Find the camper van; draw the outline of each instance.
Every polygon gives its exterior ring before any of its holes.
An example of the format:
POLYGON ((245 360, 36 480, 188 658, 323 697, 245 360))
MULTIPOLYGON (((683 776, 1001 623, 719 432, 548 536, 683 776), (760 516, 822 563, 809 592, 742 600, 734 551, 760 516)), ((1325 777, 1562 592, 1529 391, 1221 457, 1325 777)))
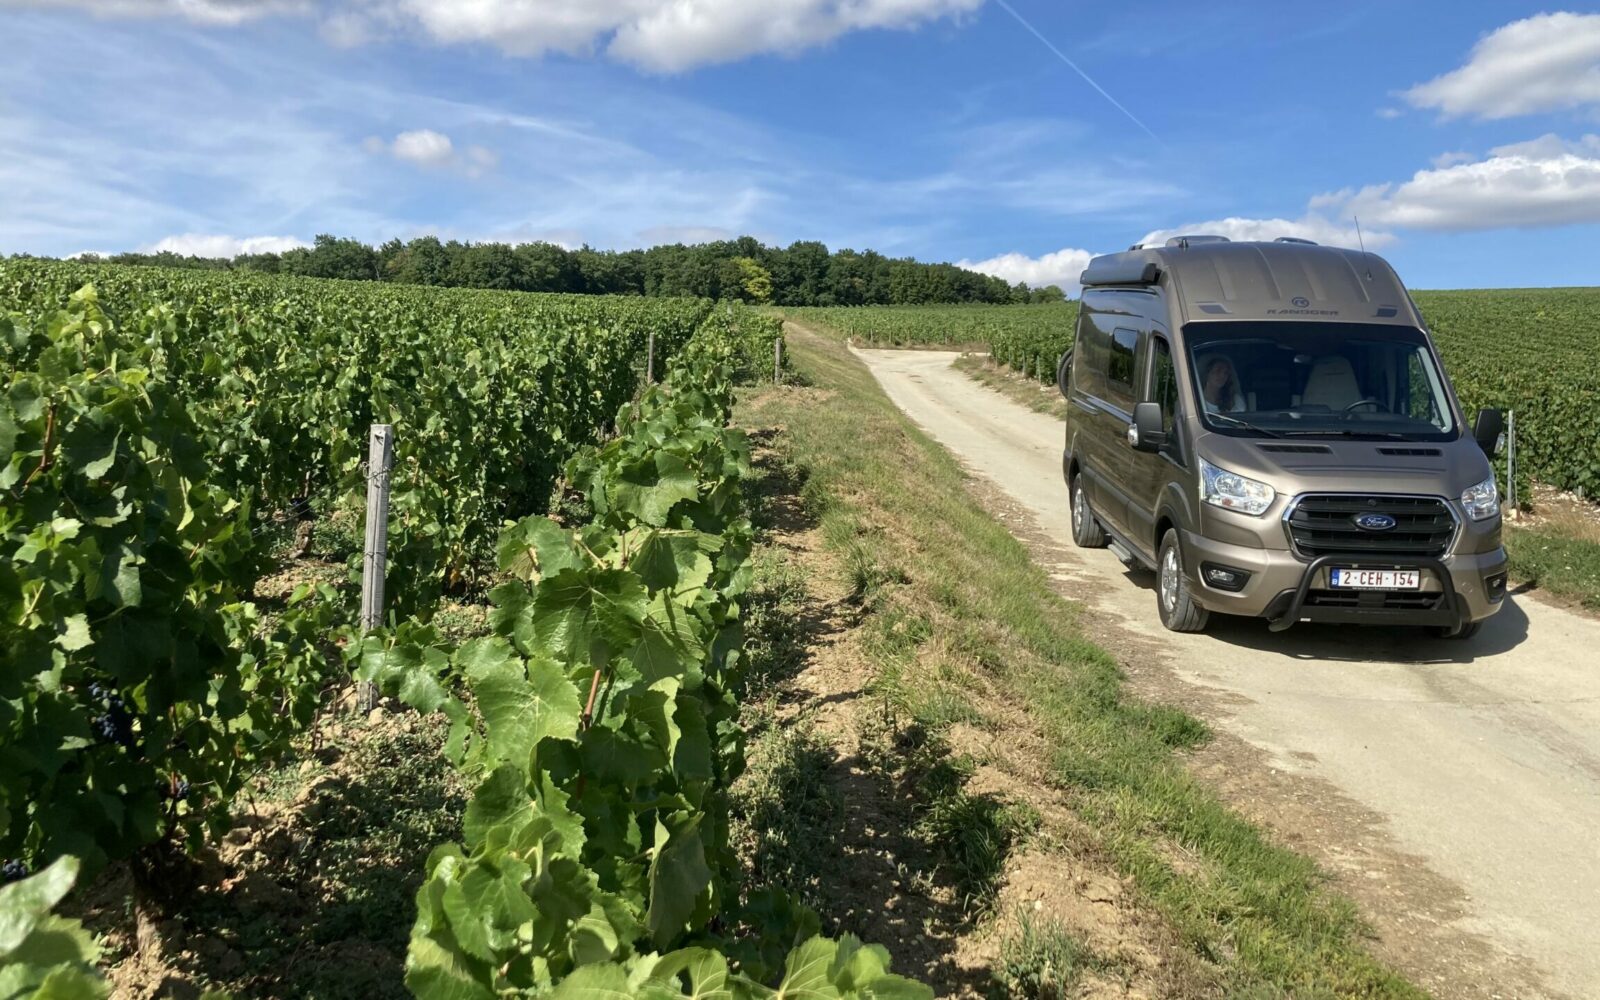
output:
POLYGON ((1073 346, 1062 359, 1057 380, 1068 401, 1063 462, 1074 542, 1083 547, 1111 546, 1124 561, 1153 570, 1159 620, 1174 631, 1201 631, 1212 613, 1266 618, 1274 631, 1305 622, 1428 627, 1441 637, 1468 638, 1505 600, 1507 575, 1498 491, 1490 460, 1502 430, 1499 411, 1482 410, 1469 428, 1422 317, 1392 267, 1376 255, 1285 238, 1272 242, 1233 242, 1218 236, 1187 236, 1092 259, 1082 276, 1083 293, 1073 346))

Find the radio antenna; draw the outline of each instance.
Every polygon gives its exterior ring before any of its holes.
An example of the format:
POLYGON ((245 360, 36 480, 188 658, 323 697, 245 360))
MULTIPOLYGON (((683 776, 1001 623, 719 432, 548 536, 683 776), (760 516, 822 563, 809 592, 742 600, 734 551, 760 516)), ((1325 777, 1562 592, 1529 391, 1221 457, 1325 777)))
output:
POLYGON ((1364 248, 1364 240, 1359 222, 1359 217, 1353 214, 1354 221, 1358 236, 1358 241, 1366 266, 1366 277, 1368 281, 1373 280, 1370 258, 1364 248))

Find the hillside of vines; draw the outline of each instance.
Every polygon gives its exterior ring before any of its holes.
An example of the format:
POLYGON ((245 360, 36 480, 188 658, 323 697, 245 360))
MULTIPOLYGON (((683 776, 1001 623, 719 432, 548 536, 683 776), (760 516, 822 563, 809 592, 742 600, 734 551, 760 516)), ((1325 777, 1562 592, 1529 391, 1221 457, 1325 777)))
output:
MULTIPOLYGON (((1600 288, 1419 291, 1414 296, 1437 340, 1446 368, 1469 415, 1484 406, 1516 412, 1520 474, 1559 488, 1600 495, 1600 313, 1600 288)), ((996 360, 1042 382, 1054 382, 1056 363, 1071 341, 1076 315, 1075 303, 1060 306, 959 306, 884 308, 785 309, 784 315, 866 343, 896 346, 938 346, 988 350, 996 360)))
POLYGON ((405 982, 417 997, 725 993, 929 996, 925 988, 890 974, 883 949, 815 937, 817 920, 779 894, 741 893, 727 839, 727 787, 744 766, 734 693, 743 662, 739 600, 750 579, 750 525, 742 496, 750 449, 728 423, 735 379, 769 357, 779 324, 731 306, 366 288, 318 281, 14 262, 0 266, 0 639, 9 668, 0 679, 0 816, 5 817, 0 972, 11 996, 104 996, 97 943, 53 908, 111 864, 129 865, 141 930, 183 906, 187 854, 229 832, 235 795, 306 729, 333 689, 358 678, 452 727, 445 754, 476 792, 463 815, 464 843, 435 850, 419 900, 405 982), (259 537, 263 514, 360 494, 370 473, 360 463, 367 424, 392 422, 400 442, 391 512, 391 625, 363 634, 351 625, 350 593, 310 582, 271 607, 252 593, 275 558, 259 537), (457 647, 426 620, 440 592, 492 582, 489 634, 457 647), (662 386, 641 385, 642 353, 653 337, 662 386), (559 481, 574 508, 544 517, 559 481))

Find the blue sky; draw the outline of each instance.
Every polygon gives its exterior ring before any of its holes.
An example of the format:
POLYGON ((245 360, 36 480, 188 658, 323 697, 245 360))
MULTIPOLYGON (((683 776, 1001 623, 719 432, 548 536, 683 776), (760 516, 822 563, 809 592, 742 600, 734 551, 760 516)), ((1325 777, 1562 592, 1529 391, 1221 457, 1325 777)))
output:
POLYGON ((1148 3, 1124 5, 1011 0, 0 0, 0 250, 61 254, 165 247, 209 254, 284 247, 326 231, 373 241, 418 235, 624 247, 748 234, 779 244, 799 239, 973 265, 1016 281, 1071 283, 1088 256, 1169 231, 1219 231, 1237 237, 1292 235, 1354 245, 1353 218, 1414 287, 1596 284, 1600 267, 1600 15, 1510 2, 1148 3))

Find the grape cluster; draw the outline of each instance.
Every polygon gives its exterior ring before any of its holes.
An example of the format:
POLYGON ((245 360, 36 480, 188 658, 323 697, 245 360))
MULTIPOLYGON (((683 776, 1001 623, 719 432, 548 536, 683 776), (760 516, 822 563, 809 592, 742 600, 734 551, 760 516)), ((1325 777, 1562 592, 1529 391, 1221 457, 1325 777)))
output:
POLYGON ((26 864, 21 859, 12 859, 5 862, 0 868, 0 884, 9 884, 27 877, 28 871, 26 864))
POLYGON ((91 721, 91 730, 96 739, 102 743, 113 744, 130 749, 134 744, 133 720, 120 694, 97 683, 91 683, 88 687, 88 694, 93 701, 103 706, 105 710, 91 721))
POLYGON ((176 802, 184 801, 189 797, 191 789, 190 783, 185 779, 179 778, 174 781, 162 782, 158 788, 158 794, 161 799, 165 800, 169 799, 176 802))

